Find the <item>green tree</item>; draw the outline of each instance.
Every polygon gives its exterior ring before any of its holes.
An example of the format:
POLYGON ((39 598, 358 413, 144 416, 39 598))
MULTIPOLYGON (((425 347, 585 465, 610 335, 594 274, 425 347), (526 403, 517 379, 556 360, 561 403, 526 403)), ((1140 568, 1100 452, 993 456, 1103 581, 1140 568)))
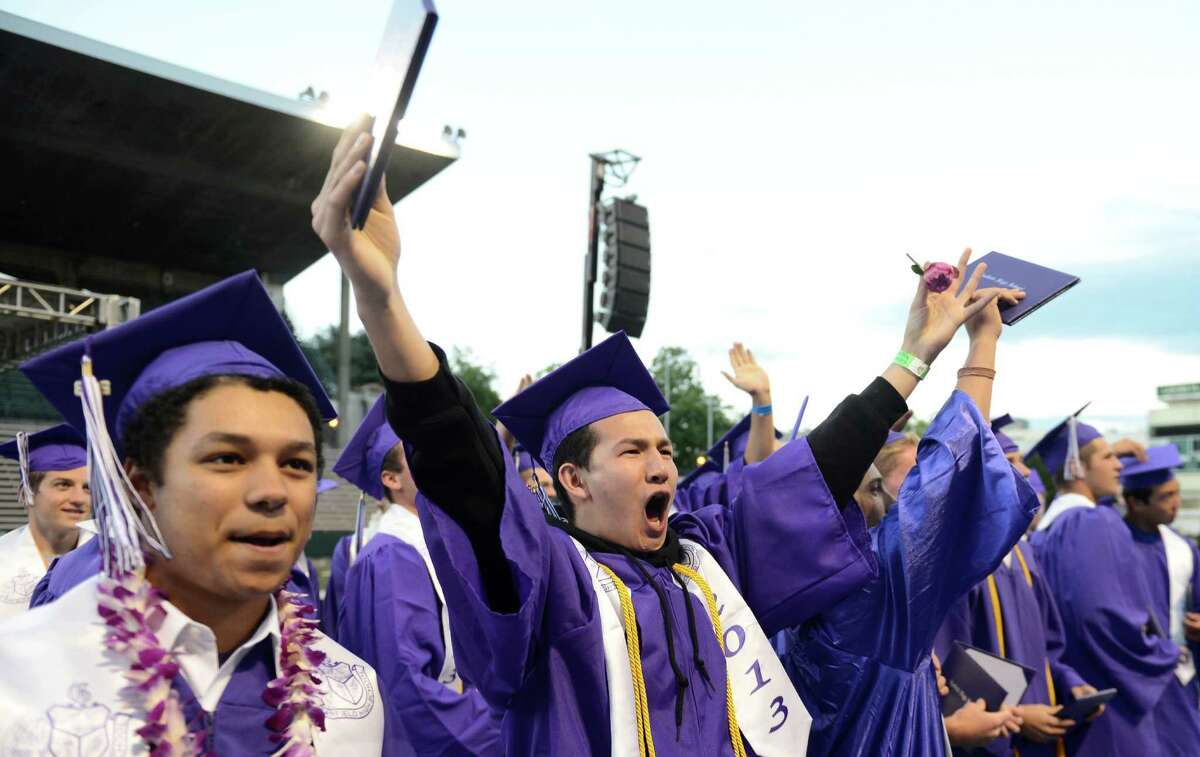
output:
POLYGON ((495 387, 496 377, 494 370, 489 366, 479 365, 471 349, 455 347, 450 351, 449 362, 452 371, 469 388, 479 410, 488 418, 494 422, 491 412, 502 401, 495 387))
POLYGON ((904 432, 914 434, 919 437, 923 437, 929 426, 929 421, 913 417, 905 424, 904 432))
POLYGON ((663 347, 652 361, 651 371, 657 383, 670 402, 672 409, 670 413, 670 435, 674 450, 675 462, 683 475, 697 467, 697 461, 708 449, 707 425, 709 403, 713 409, 713 440, 717 439, 732 427, 731 409, 723 405, 715 395, 706 392, 700 379, 697 364, 684 348, 677 347, 663 347))
MULTIPOLYGON (((332 394, 336 394, 337 384, 337 349, 338 329, 336 325, 330 325, 307 340, 301 341, 301 347, 327 390, 332 394)), ((369 383, 378 383, 379 375, 375 356, 365 332, 359 332, 350 334, 350 388, 369 383)))

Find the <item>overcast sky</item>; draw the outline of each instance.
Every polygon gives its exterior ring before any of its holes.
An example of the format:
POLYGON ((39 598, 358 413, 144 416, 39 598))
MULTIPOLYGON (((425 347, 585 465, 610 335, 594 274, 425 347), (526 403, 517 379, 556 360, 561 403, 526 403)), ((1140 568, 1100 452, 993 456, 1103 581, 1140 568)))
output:
MULTIPOLYGON (((1084 283, 1004 334, 994 409, 1037 419, 1063 415, 1091 399, 1090 417, 1145 417, 1159 384, 1200 380, 1200 44, 1200 4, 1184 2, 1064 2, 1060 0, 985 2, 602 2, 441 0, 441 21, 410 111, 412 131, 434 136, 444 122, 467 130, 461 160, 398 206, 404 239, 401 283, 428 338, 468 347, 498 371, 505 391, 521 373, 570 356, 578 347, 582 255, 585 248, 588 152, 622 147, 644 157, 629 187, 650 210, 654 264, 650 319, 638 348, 648 360, 660 345, 683 345, 699 360, 705 382, 738 408, 749 403, 720 377, 730 341, 745 340, 771 372, 777 412, 789 417, 808 393, 810 424, 884 368, 897 347, 914 280, 904 255, 953 262, 963 246, 1001 251, 1078 274, 1084 283)), ((353 111, 348 81, 367 68, 389 3, 376 0, 262 2, 113 0, 0 0, 1 9, 288 97, 311 85, 332 92, 335 106, 353 111)), ((337 320, 337 267, 328 255, 286 287, 290 313, 305 334, 337 320)), ((966 347, 962 334, 911 401, 919 416, 931 416, 947 396, 966 347)))

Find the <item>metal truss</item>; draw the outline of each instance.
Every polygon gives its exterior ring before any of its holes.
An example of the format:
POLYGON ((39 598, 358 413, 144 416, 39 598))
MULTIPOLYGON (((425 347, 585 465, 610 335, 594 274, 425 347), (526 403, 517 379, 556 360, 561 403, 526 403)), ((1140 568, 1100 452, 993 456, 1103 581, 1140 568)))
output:
POLYGON ((0 371, 9 370, 33 355, 86 334, 104 329, 137 317, 140 313, 140 301, 136 298, 105 294, 45 284, 10 279, 0 281, 0 371))

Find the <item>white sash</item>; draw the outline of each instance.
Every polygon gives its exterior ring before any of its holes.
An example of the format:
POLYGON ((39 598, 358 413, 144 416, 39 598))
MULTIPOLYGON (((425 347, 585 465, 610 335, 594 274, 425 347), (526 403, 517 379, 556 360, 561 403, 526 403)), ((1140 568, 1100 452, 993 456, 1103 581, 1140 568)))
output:
POLYGON ((442 669, 438 677, 438 681, 453 691, 461 693, 463 689, 463 684, 456 671, 446 602, 425 542, 421 525, 417 515, 396 504, 391 504, 379 519, 376 534, 386 534, 401 540, 414 548, 424 561, 438 600, 444 646, 444 656, 442 669))
MULTIPOLYGON (((745 601, 714 558, 701 546, 689 540, 681 540, 685 555, 685 564, 697 570, 707 582, 716 600, 724 636, 723 645, 727 672, 741 733, 760 757, 779 755, 794 757, 805 754, 812 720, 786 673, 775 651, 745 601)), ((632 680, 619 597, 615 586, 578 541, 571 539, 586 566, 597 596, 605 596, 609 601, 599 603, 608 687, 613 756, 623 757, 639 754, 632 680)), ((687 589, 705 603, 703 594, 695 582, 686 581, 687 589)))
POLYGON ((1183 618, 1187 611, 1194 570, 1192 551, 1184 539, 1165 525, 1160 525, 1159 530, 1161 534, 1166 558, 1169 580, 1169 626, 1168 631, 1172 639, 1185 653, 1185 659, 1176 667, 1175 674, 1181 684, 1186 685, 1196 676, 1195 662, 1190 655, 1184 631, 1183 618))

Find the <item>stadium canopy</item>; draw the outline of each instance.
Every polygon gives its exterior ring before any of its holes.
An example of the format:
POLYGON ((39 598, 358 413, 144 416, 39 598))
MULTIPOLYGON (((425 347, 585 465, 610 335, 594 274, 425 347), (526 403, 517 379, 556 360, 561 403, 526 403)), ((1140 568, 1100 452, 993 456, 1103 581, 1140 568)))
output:
MULTIPOLYGON (((257 268, 271 287, 278 287, 326 253, 310 226, 310 204, 320 189, 340 128, 322 122, 321 104, 277 96, 105 44, 0 11, 0 163, 4 168, 0 191, 0 271, 23 280, 139 298, 143 311, 247 268, 257 268)), ((391 199, 396 202, 439 173, 458 157, 458 145, 445 140, 432 150, 398 144, 386 178, 391 199)))

